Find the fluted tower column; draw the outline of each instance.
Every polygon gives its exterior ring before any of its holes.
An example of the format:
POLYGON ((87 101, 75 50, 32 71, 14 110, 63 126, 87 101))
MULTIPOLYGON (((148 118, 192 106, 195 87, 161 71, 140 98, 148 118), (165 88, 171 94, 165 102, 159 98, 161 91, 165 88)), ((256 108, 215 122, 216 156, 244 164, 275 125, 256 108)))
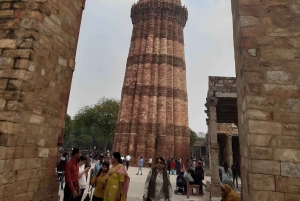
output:
POLYGON ((128 153, 132 156, 134 164, 141 155, 147 159, 150 157, 154 158, 159 156, 168 157, 180 157, 184 159, 190 158, 188 115, 187 101, 186 74, 183 29, 186 23, 188 15, 187 9, 181 5, 181 0, 139 0, 137 4, 134 4, 131 10, 131 15, 133 26, 131 42, 122 92, 118 122, 114 142, 113 151, 119 151, 123 156, 128 153))

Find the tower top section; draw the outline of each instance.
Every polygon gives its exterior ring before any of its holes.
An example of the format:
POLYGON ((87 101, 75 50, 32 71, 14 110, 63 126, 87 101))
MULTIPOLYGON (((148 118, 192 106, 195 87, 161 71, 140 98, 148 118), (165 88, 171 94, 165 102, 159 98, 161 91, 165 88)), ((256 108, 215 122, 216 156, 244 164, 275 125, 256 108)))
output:
POLYGON ((135 24, 141 21, 152 19, 164 19, 176 22, 182 26, 184 27, 186 24, 188 17, 188 12, 186 7, 181 5, 181 0, 140 0, 132 6, 131 13, 132 23, 135 24))
POLYGON ((181 5, 181 0, 139 0, 138 3, 139 4, 151 2, 163 2, 170 3, 181 6, 182 4, 181 5))

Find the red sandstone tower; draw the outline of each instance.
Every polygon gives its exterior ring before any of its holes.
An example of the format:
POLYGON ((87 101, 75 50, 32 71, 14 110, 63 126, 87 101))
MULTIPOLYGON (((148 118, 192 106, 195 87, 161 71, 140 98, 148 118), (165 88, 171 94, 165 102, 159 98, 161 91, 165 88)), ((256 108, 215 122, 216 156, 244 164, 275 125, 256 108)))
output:
POLYGON ((184 159, 190 158, 190 139, 188 121, 188 109, 186 79, 186 71, 184 51, 184 41, 183 32, 188 16, 187 8, 181 6, 181 0, 139 0, 137 4, 134 4, 131 10, 131 16, 133 25, 133 29, 131 42, 122 92, 119 115, 115 137, 113 151, 119 151, 123 156, 128 153, 132 156, 134 164, 141 155, 147 159, 161 156, 166 157, 180 157, 184 159))

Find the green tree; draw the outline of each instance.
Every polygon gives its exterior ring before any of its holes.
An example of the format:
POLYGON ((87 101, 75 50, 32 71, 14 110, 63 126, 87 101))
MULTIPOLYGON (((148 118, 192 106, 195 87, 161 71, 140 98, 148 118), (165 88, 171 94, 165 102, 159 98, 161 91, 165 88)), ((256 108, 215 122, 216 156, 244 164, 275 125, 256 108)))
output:
POLYGON ((198 137, 196 133, 196 132, 191 129, 190 130, 190 148, 192 149, 195 143, 198 139, 198 137))
POLYGON ((74 122, 71 118, 70 115, 66 114, 65 126, 64 135, 64 143, 63 143, 65 147, 70 147, 74 146, 74 142, 75 138, 74 133, 74 122))
POLYGON ((107 145, 112 142, 115 131, 118 116, 119 106, 119 101, 112 99, 103 98, 95 105, 94 110, 96 119, 95 123, 95 129, 98 129, 102 135, 104 144, 104 151, 108 150, 107 149, 107 145))
MULTIPOLYGON (((95 146, 99 147, 100 145, 105 149, 102 151, 106 151, 109 145, 111 145, 116 126, 118 114, 119 106, 119 101, 112 99, 102 98, 97 104, 90 106, 85 106, 79 110, 79 112, 75 115, 74 119, 75 137, 78 138, 84 135, 90 136, 91 142, 92 147, 95 146)), ((82 139, 88 139, 86 138, 79 138, 82 139)), ((79 143, 79 142, 78 140, 75 142, 79 143)))

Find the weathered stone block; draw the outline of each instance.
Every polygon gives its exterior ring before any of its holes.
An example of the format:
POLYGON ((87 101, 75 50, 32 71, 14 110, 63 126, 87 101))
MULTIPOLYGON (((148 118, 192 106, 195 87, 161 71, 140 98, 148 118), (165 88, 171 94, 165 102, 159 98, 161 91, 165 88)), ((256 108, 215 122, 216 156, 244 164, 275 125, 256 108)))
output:
POLYGON ((36 174, 35 176, 36 171, 32 169, 28 170, 23 170, 17 171, 15 175, 16 181, 25 181, 25 180, 27 181, 31 179, 35 178, 36 174))
POLYGON ((300 199, 300 195, 298 194, 293 194, 285 193, 285 197, 284 201, 299 201, 300 199))
POLYGON ((24 149, 22 157, 25 158, 33 158, 37 157, 38 153, 37 155, 38 152, 36 147, 28 147, 24 148, 24 149))
POLYGON ((251 162, 252 172, 254 173, 261 174, 276 175, 280 175, 280 163, 279 161, 263 160, 252 160, 251 162))
POLYGON ((282 107, 288 112, 291 112, 300 114, 300 99, 287 99, 286 101, 282 103, 282 107))
POLYGON ((295 49, 281 48, 261 48, 260 50, 260 54, 263 59, 268 60, 294 60, 298 53, 295 49))
POLYGON ((249 109, 248 112, 248 117, 249 119, 258 120, 268 120, 269 118, 269 113, 267 112, 255 109, 249 109))
POLYGON ((283 176, 292 177, 296 177, 300 178, 300 163, 285 162, 281 162, 281 175, 283 176))
POLYGON ((7 147, 3 146, 0 146, 0 160, 5 159, 6 155, 7 147))
POLYGON ((254 190, 253 193, 253 197, 254 199, 252 200, 257 201, 283 201, 285 196, 285 194, 284 193, 274 192, 264 191, 260 191, 254 190))
POLYGON ((300 194, 300 178, 293 178, 289 177, 275 176, 276 182, 276 189, 279 193, 280 192, 295 194, 300 194))
POLYGON ((300 162, 300 150, 292 149, 274 149, 274 159, 278 161, 287 162, 300 162))
POLYGON ((250 151, 250 158, 252 159, 265 160, 263 159, 268 160, 272 160, 273 158, 273 150, 272 148, 264 147, 251 146, 250 151))
POLYGON ((255 190, 274 191, 275 191, 275 179, 273 175, 255 174, 250 174, 249 177, 249 183, 251 187, 255 190))
POLYGON ((7 49, 15 49, 16 47, 16 40, 14 39, 0 39, 0 48, 7 49))
POLYGON ((293 74, 289 72, 281 71, 268 71, 267 74, 268 81, 273 83, 282 84, 289 84, 293 82, 293 74))
POLYGON ((5 57, 17 58, 18 57, 25 59, 28 59, 29 58, 32 51, 33 50, 27 49, 21 49, 17 50, 4 50, 3 55, 5 57))
POLYGON ((38 157, 43 158, 47 158, 49 154, 49 149, 47 148, 38 148, 38 157))
POLYGON ((249 138, 250 144, 251 146, 268 147, 272 147, 274 144, 276 138, 277 137, 273 135, 269 135, 253 134, 249 134, 249 138))
POLYGON ((287 97, 297 97, 298 86, 296 85, 284 85, 268 84, 264 84, 264 89, 267 94, 276 96, 287 97))
POLYGON ((13 165, 13 171, 20 170, 30 169, 27 167, 28 163, 28 159, 24 158, 20 158, 22 159, 15 159, 13 165))
POLYGON ((265 109, 266 108, 271 108, 275 107, 278 103, 278 100, 274 98, 270 97, 256 96, 247 96, 246 100, 249 108, 261 108, 265 109))
POLYGON ((44 122, 44 117, 39 115, 30 115, 29 117, 29 121, 30 123, 41 124, 44 122))
POLYGON ((13 59, 6 57, 0 57, 0 68, 11 68, 13 65, 13 59))
POLYGON ((5 160, 0 160, 0 174, 4 173, 5 167, 5 160))
POLYGON ((241 23, 241 27, 255 26, 259 26, 260 24, 260 19, 252 16, 241 16, 240 19, 241 23))
POLYGON ((278 135, 282 133, 282 125, 280 123, 276 122, 258 121, 253 120, 249 120, 249 132, 255 134, 269 134, 278 135))
POLYGON ((0 18, 13 18, 14 12, 14 10, 0 10, 0 18))
POLYGON ((14 172, 7 172, 3 174, 2 173, 2 178, 0 182, 0 186, 1 184, 2 182, 2 185, 11 183, 15 182, 15 176, 14 172))

